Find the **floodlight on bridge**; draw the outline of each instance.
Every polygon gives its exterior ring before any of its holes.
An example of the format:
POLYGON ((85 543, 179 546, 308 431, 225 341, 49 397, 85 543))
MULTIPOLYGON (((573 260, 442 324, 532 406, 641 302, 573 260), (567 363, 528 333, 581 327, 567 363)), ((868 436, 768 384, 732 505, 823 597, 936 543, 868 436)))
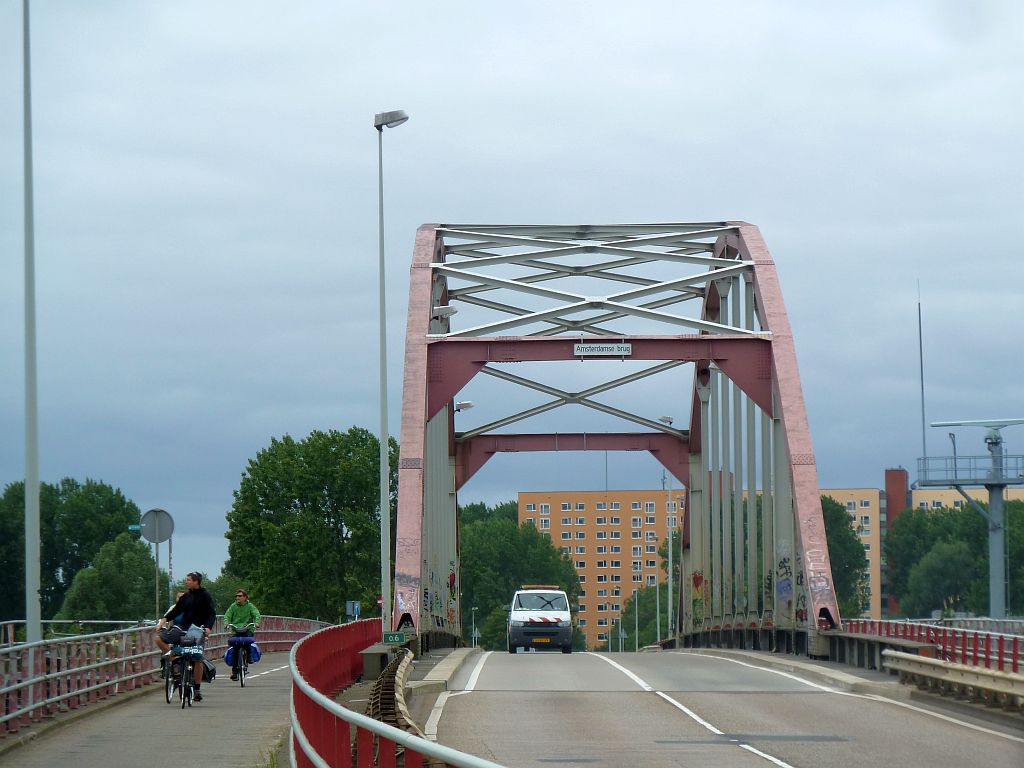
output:
POLYGON ((454 410, 457 412, 468 410, 476 406, 473 401, 459 401, 454 404, 454 410))
POLYGON ((432 311, 432 318, 437 319, 442 319, 450 317, 459 311, 456 307, 445 305, 447 306, 435 306, 432 311))
POLYGON ((393 128, 398 126, 409 120, 407 113, 402 110, 394 110, 375 114, 374 121, 374 127, 379 131, 386 127, 393 128))

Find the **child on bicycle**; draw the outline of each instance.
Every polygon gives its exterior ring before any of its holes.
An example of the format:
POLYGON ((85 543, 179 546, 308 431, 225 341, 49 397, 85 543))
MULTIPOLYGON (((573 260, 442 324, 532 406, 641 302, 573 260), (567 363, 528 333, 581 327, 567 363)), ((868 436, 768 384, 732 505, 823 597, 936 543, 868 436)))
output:
MULTIPOLYGON (((233 625, 234 636, 253 636, 253 630, 246 625, 251 624, 258 628, 261 620, 260 613, 254 604, 249 601, 248 594, 245 589, 239 588, 235 595, 235 603, 229 606, 224 615, 225 625, 233 625)), ((233 667, 231 680, 237 680, 237 669, 233 667)))

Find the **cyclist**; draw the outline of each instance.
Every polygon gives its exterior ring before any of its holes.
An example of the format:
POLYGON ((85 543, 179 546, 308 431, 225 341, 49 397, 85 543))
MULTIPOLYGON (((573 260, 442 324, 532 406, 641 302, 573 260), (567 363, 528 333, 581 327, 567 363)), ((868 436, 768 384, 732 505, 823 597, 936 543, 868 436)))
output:
MULTIPOLYGON (((253 632, 247 625, 252 624, 258 627, 261 620, 260 613, 254 604, 249 601, 248 594, 245 589, 239 588, 235 595, 235 602, 225 611, 224 618, 225 625, 229 624, 233 625, 234 636, 253 636, 253 632)), ((233 666, 231 680, 237 680, 238 675, 237 666, 233 666)))
MULTIPOLYGON (((190 572, 185 579, 187 590, 160 619, 157 624, 157 645, 166 653, 186 635, 192 626, 201 627, 204 645, 216 620, 216 614, 212 598, 207 590, 202 587, 202 575, 197 572, 190 572)), ((199 663, 194 666, 194 701, 202 701, 200 687, 202 682, 203 664, 199 663)))

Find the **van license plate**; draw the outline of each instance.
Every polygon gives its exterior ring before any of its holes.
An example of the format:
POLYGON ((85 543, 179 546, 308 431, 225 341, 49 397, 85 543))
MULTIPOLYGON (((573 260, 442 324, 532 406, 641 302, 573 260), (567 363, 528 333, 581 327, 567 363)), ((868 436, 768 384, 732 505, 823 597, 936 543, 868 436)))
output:
POLYGON ((536 643, 548 643, 550 642, 550 638, 544 637, 539 637, 534 639, 535 644, 536 643))

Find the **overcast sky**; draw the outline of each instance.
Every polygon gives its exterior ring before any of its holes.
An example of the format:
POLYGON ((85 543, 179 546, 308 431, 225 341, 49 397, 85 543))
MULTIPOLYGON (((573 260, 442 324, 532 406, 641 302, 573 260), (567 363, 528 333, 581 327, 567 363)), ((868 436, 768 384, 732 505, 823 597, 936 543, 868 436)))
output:
MULTIPOLYGON (((822 487, 880 487, 886 466, 914 467, 921 450, 917 320, 918 282, 923 308, 927 420, 1024 417, 1024 290, 1019 227, 1024 198, 1024 11, 1013 1, 864 2, 844 7, 810 2, 589 2, 451 3, 89 2, 45 0, 32 8, 32 75, 41 479, 96 478, 118 487, 144 510, 162 506, 176 518, 175 575, 196 567, 216 575, 226 557, 225 516, 246 463, 275 436, 356 425, 377 430, 376 112, 404 108, 412 119, 385 137, 391 433, 398 435, 408 270, 415 230, 420 223, 622 223, 740 219, 758 224, 778 267, 795 340, 822 487)), ((0 484, 24 478, 24 287, 20 0, 0 0, 0 484)), ((510 500, 519 490, 600 489, 606 482, 604 456, 587 454, 493 459, 460 493, 460 502, 510 500)), ((659 487, 662 472, 652 458, 613 456, 606 481, 613 487, 659 487)), ((960 453, 984 453, 981 431, 960 429, 960 453)), ((929 453, 949 452, 945 428, 928 430, 929 453)), ((1004 432, 1009 453, 1024 453, 1023 425, 1004 432)))

